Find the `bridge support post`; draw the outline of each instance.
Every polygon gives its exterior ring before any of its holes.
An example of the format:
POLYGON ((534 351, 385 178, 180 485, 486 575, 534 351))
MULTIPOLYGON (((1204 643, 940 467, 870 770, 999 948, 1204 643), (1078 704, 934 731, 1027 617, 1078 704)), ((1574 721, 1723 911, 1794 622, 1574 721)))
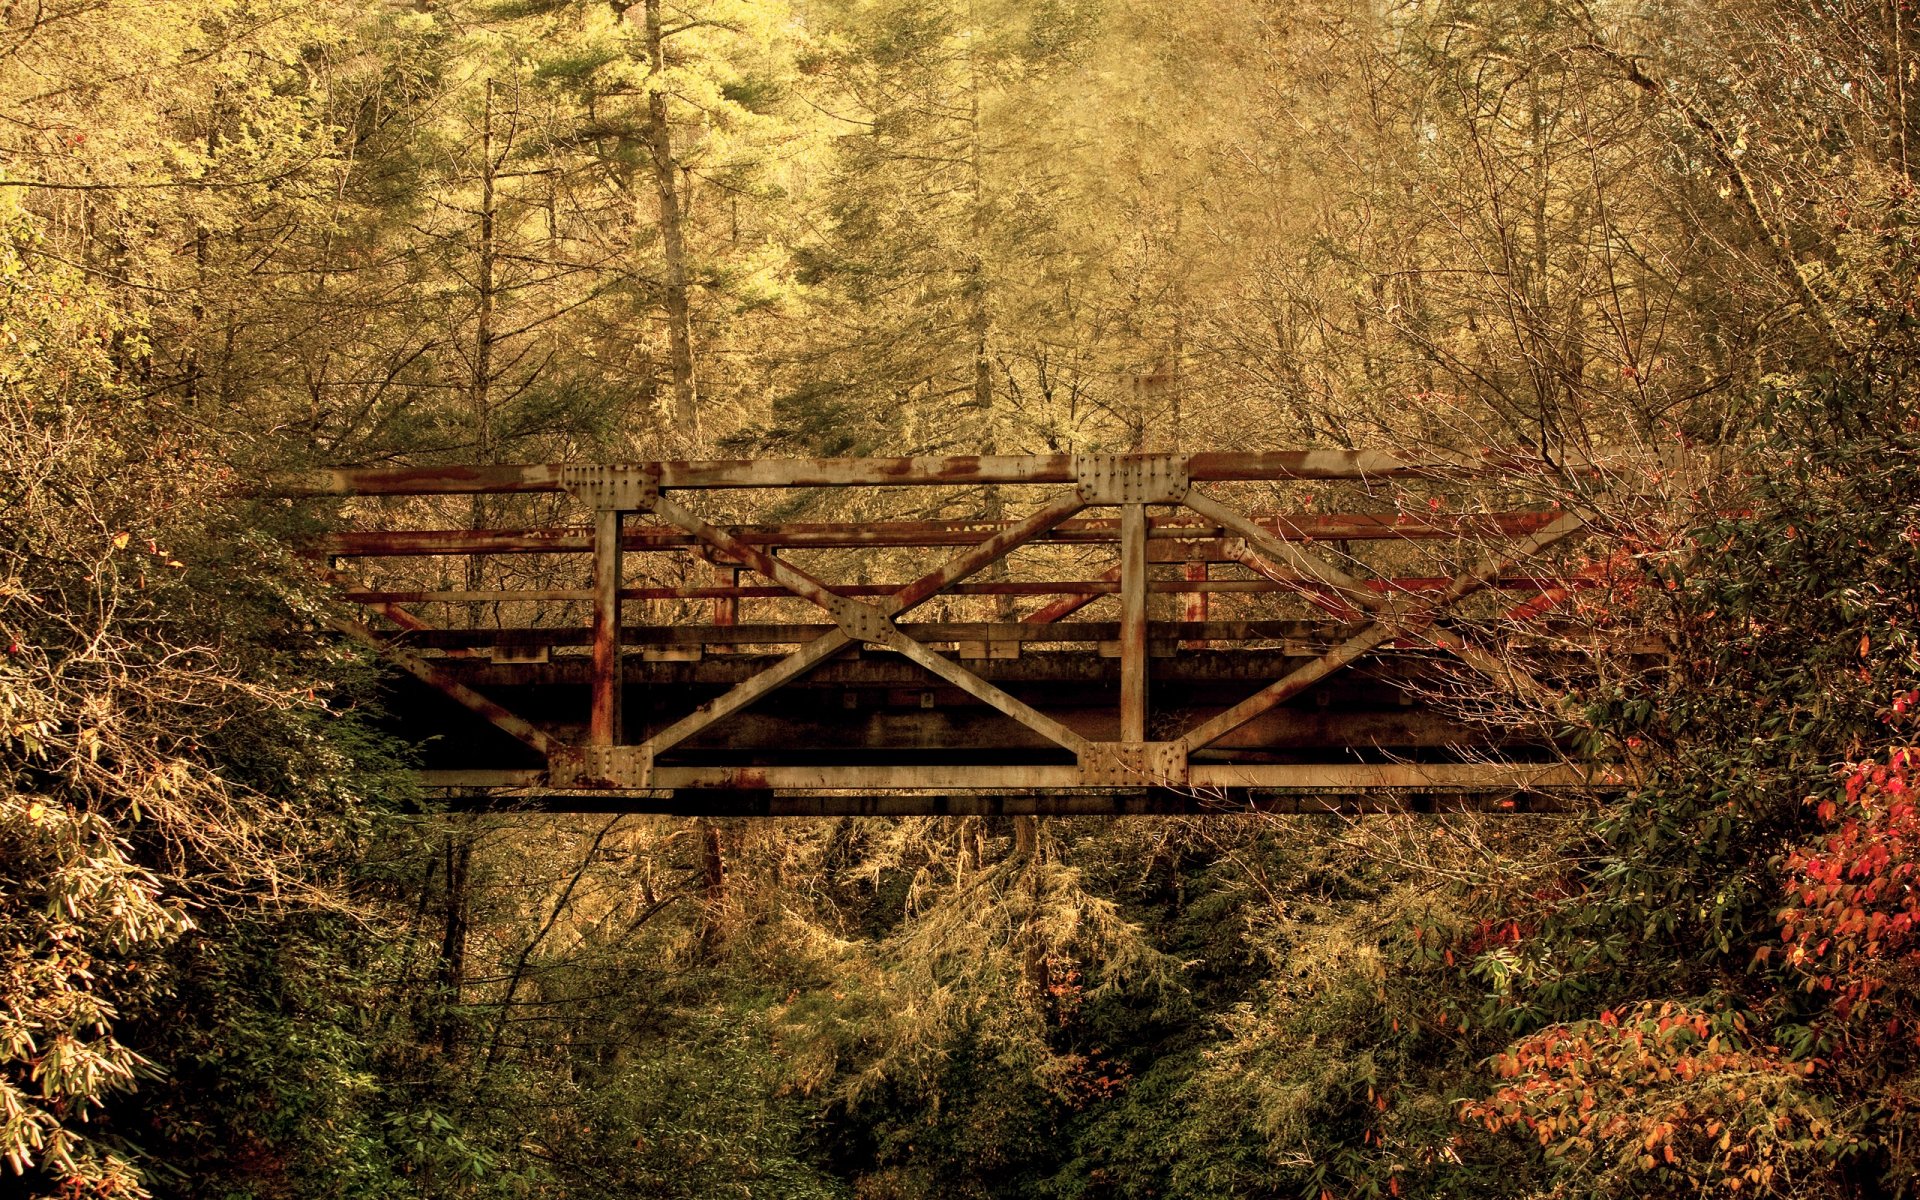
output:
MULTIPOLYGON (((1182 619, 1187 622, 1206 622, 1209 617, 1209 593, 1203 590, 1183 594, 1182 619)), ((1210 580, 1210 562, 1203 558, 1185 562, 1183 576, 1187 581, 1204 583, 1210 580)), ((1203 650, 1209 648, 1209 643, 1203 639, 1182 641, 1181 650, 1203 650)))
POLYGON ((620 701, 621 673, 619 637, 621 610, 619 591, 621 580, 621 530, 623 513, 616 509, 596 509, 594 516, 592 580, 591 681, 588 745, 609 747, 621 741, 620 701))
POLYGON ((1148 702, 1148 653, 1147 638, 1148 592, 1147 516, 1144 503, 1128 503, 1121 507, 1121 626, 1120 630, 1121 672, 1120 722, 1122 742, 1143 743, 1146 737, 1148 702))

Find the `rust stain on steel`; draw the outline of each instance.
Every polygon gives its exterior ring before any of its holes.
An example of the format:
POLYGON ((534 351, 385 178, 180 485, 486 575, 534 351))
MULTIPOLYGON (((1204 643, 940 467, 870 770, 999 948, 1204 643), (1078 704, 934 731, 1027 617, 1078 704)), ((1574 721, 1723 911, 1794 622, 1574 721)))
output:
POLYGON ((592 672, 588 744, 608 747, 619 741, 621 684, 619 635, 621 612, 621 553, 619 539, 622 516, 617 510, 595 513, 591 633, 592 672))
POLYGON ((1293 671, 1229 709, 1191 728, 1178 740, 1189 755, 1276 706, 1300 694, 1321 680, 1349 665, 1394 637, 1397 630, 1384 623, 1376 623, 1313 661, 1293 671))
MULTIPOLYGON (((595 598, 592 589, 461 590, 387 590, 352 588, 339 592, 342 598, 370 606, 442 602, 528 602, 587 601, 595 598)), ((952 595, 1001 596, 1064 596, 1081 598, 1083 602, 1070 607, 1068 613, 1099 597, 1121 592, 1121 583, 1104 579, 1075 581, 1003 581, 951 584, 941 590, 952 595)), ((1270 594, 1284 592, 1320 596, 1334 596, 1333 590, 1311 581, 1300 581, 1282 576, 1284 583, 1272 580, 1150 580, 1145 587, 1153 594, 1205 595, 1212 593, 1270 594)), ((781 598, 795 594, 791 588, 758 585, 621 588, 621 600, 715 599, 726 600, 781 598)), ((1373 593, 1418 595, 1445 591, 1454 582, 1446 577, 1400 577, 1362 581, 1362 586, 1373 593)), ((1575 580, 1519 576, 1494 578, 1486 584, 1490 590, 1526 593, 1595 586, 1575 580)), ((892 584, 824 584, 823 592, 842 597, 890 597, 898 594, 902 587, 892 584)), ((1333 615, 1343 615, 1347 610, 1326 606, 1333 615)))
MULTIPOLYGON (((1209 593, 1204 590, 1186 590, 1182 603, 1182 619, 1188 622, 1205 622, 1209 614, 1209 593)), ((1191 583, 1204 584, 1210 581, 1210 562, 1205 560, 1186 562, 1182 576, 1191 583)), ((1180 648, 1190 650, 1203 650, 1208 648, 1208 643, 1203 640, 1184 641, 1180 648)))
POLYGON ((733 567, 715 564, 711 567, 717 588, 723 589, 727 594, 713 597, 712 621, 715 626, 731 626, 739 624, 739 570, 733 567))
MULTIPOLYGON (((1560 515, 1553 512, 1511 512, 1435 518, 1393 513, 1301 514, 1252 514, 1248 518, 1279 540, 1305 542, 1343 540, 1438 540, 1471 537, 1517 537, 1532 533, 1560 515)), ((304 544, 310 554, 348 557, 416 556, 473 554, 585 553, 591 551, 591 533, 582 526, 515 530, 388 530, 342 531, 321 535, 304 544)), ((870 546, 956 546, 982 543, 1015 522, 879 521, 867 523, 801 523, 717 526, 724 532, 754 545, 835 548, 870 546)), ((1041 543, 1102 544, 1118 541, 1118 519, 1070 519, 1034 538, 1041 543)), ((675 550, 701 544, 697 537, 672 527, 629 525, 622 533, 622 549, 639 552, 675 550)), ((1154 540, 1215 541, 1221 526, 1194 515, 1149 517, 1149 536, 1154 540)))
POLYGON ((1330 587, 1361 608, 1378 609, 1383 602, 1368 595, 1365 586, 1353 576, 1320 558, 1274 536, 1241 512, 1217 501, 1194 488, 1185 499, 1187 507, 1239 534, 1255 547, 1278 560, 1283 566, 1330 587))
MULTIPOLYGON (((1507 792, 1533 788, 1580 788, 1595 782, 1595 772, 1559 763, 1415 763, 1363 764, 1337 763, 1193 765, 1191 786, 1203 794, 1209 788, 1254 788, 1282 790, 1452 789, 1507 792)), ((1013 788, 1076 787, 1080 781, 1078 767, 1062 765, 1002 766, 884 766, 655 767, 655 785, 663 788, 796 789, 861 789, 930 788, 997 791, 1013 788)))
POLYGON ((472 494, 560 491, 558 464, 523 464, 519 465, 462 465, 316 469, 280 474, 269 480, 269 493, 286 496, 472 494))
POLYGON ((812 602, 839 618, 844 602, 828 585, 810 574, 722 531, 665 497, 656 497, 651 507, 657 515, 696 536, 703 542, 734 556, 794 594, 812 602))
MULTIPOLYGON (((608 794, 615 780, 740 801, 764 814, 782 792, 854 789, 868 811, 890 795, 935 789, 964 793, 1068 791, 1084 811, 1124 811, 1098 764, 1165 747, 1184 765, 1193 751, 1192 786, 1217 792, 1505 791, 1590 785, 1593 777, 1552 764, 1291 763, 1273 760, 1280 705, 1376 651, 1384 651, 1331 693, 1337 704, 1378 707, 1427 669, 1426 652, 1448 652, 1534 701, 1546 688, 1505 652, 1495 656, 1437 624, 1444 609, 1483 588, 1534 592, 1540 600, 1509 611, 1529 616, 1602 579, 1598 567, 1563 578, 1528 571, 1527 559, 1584 527, 1567 512, 1250 514, 1194 491, 1098 493, 1111 516, 1083 518, 1077 489, 1018 519, 711 525, 657 489, 1078 484, 1107 457, 1057 454, 851 459, 652 461, 587 468, 552 464, 337 469, 296 473, 275 481, 281 495, 438 495, 572 491, 602 509, 591 528, 343 531, 311 542, 308 553, 348 557, 592 553, 592 588, 348 590, 404 628, 397 640, 459 654, 585 644, 591 653, 505 663, 453 657, 432 661, 387 645, 402 668, 550 759, 558 739, 473 690, 474 682, 588 690, 588 748, 571 753, 653 756, 695 738, 709 755, 746 755, 715 767, 667 763, 651 776, 617 773, 590 785, 608 794), (858 701, 809 718, 820 730, 759 743, 739 737, 779 724, 773 712, 746 713, 759 700, 811 673, 810 687, 925 687, 928 672, 944 685, 913 731, 869 726, 858 701), (1353 574, 1311 550, 1314 542, 1472 538, 1503 542, 1476 567, 1452 578, 1353 574), (961 547, 961 552, 908 584, 830 584, 774 555, 781 547, 889 547, 961 547), (587 602, 594 606, 588 629, 443 630, 397 606, 409 602, 587 602), (881 751, 906 736, 911 750, 1072 754, 1073 765, 780 765, 795 744, 881 751), (966 581, 1026 543, 1116 546, 1123 563, 1095 579, 966 581), (896 623, 891 618, 940 593, 986 596, 1038 595, 1053 601, 1023 621, 896 623), (651 683, 713 697, 635 746, 622 746, 618 699, 628 683, 651 683), (1344 622, 1206 621, 1211 594, 1297 592, 1344 622), (708 586, 621 587, 622 551, 692 551, 710 573, 708 586), (1065 723, 1005 687, 1109 685, 1118 674, 1119 703, 1065 723), (713 625, 622 629, 623 600, 710 600, 713 625), (1196 725, 1175 743, 1148 743, 1148 666, 1159 681, 1190 689, 1179 702, 1196 725), (741 599, 793 595, 824 608, 833 625, 739 625, 741 599), (1016 650, 1023 642, 1102 643, 1094 649, 957 661, 926 643, 980 642, 1016 650), (1119 622, 1060 621, 1099 596, 1120 593, 1119 622), (1151 621, 1150 597, 1174 592, 1186 622, 1151 621), (621 664, 620 646, 626 642, 733 652, 665 650, 621 664), (1260 690, 1222 709, 1218 690, 1237 681, 1260 690), (1259 578, 1215 578, 1211 562, 1239 562, 1259 578), (1177 579, 1150 579, 1154 562, 1182 564, 1177 579), (778 587, 742 586, 741 568, 757 570, 778 587), (626 508, 647 510, 666 524, 621 520, 626 508), (1021 727, 1017 735, 981 733, 1007 717, 1021 727), (1210 644, 1239 642, 1232 654, 1206 652, 1210 644), (765 650, 800 643, 782 658, 765 650)), ((1202 482, 1476 477, 1553 472, 1528 460, 1442 452, 1291 451, 1121 457, 1130 466, 1202 482)), ((1315 716, 1329 731, 1364 737, 1361 723, 1333 711, 1315 716)), ((539 793, 571 786, 564 771, 524 785, 539 793)), ((1512 757, 1518 742, 1490 736, 1479 744, 1512 757)), ((576 736, 578 715, 562 715, 556 727, 576 736)))
POLYGON ((1131 503, 1122 509, 1120 650, 1121 654, 1120 714, 1121 740, 1135 744, 1145 740, 1148 721, 1148 654, 1147 635, 1149 590, 1145 506, 1131 503))
POLYGON ((1084 752, 1089 743, 1071 729, 1047 716, 969 670, 896 630, 888 646, 929 672, 1077 754, 1084 752))
POLYGON ((441 790, 449 808, 460 811, 534 811, 556 813, 621 813, 686 816, 793 818, 943 816, 1105 816, 1150 815, 1235 816, 1253 813, 1358 816, 1372 814, 1423 814, 1473 812, 1512 813, 1568 812, 1583 807, 1580 800, 1560 792, 1538 791, 1516 794, 1509 790, 1328 795, 1237 790, 1202 793, 1180 789, 1050 791, 1038 792, 962 792, 897 789, 849 792, 706 788, 676 791, 543 792, 530 796, 509 790, 496 793, 472 783, 439 783, 441 773, 423 772, 423 787, 441 790))
POLYGON ((800 677, 852 645, 852 639, 838 628, 833 628, 773 665, 736 685, 723 695, 700 707, 692 714, 653 734, 643 745, 649 754, 655 757, 682 741, 800 677))
MULTIPOLYGON (((655 461, 608 465, 608 472, 626 471, 667 488, 747 488, 817 486, 885 486, 967 484, 1075 483, 1078 479, 1073 454, 894 458, 812 458, 741 460, 655 461)), ((1356 479, 1410 477, 1453 478, 1500 473, 1539 473, 1538 464, 1446 452, 1416 453, 1323 450, 1246 453, 1204 453, 1185 456, 1188 477, 1195 481, 1262 481, 1356 479)), ((472 465, 321 469, 280 474, 268 480, 268 493, 286 496, 465 494, 562 491, 562 463, 484 466, 472 465)))
POLYGON ((1375 624, 1306 666, 1288 674, 1240 704, 1190 730, 1179 742, 1190 753, 1287 699, 1385 643, 1427 629, 1444 610, 1466 596, 1488 586, 1497 573, 1558 542, 1583 534, 1588 528, 1585 516, 1567 512, 1518 543, 1456 577, 1436 598, 1412 612, 1396 611, 1394 606, 1345 588, 1341 590, 1380 614, 1375 624))
POLYGON ((437 665, 385 642, 365 627, 352 622, 332 621, 335 628, 374 649, 407 672, 522 743, 544 755, 551 752, 554 744, 545 732, 494 701, 475 691, 437 665))
POLYGON ((1049 503, 1027 517, 1006 526, 970 550, 948 561, 934 571, 898 589, 883 607, 889 617, 899 615, 1004 557, 1009 552, 1066 520, 1085 507, 1075 494, 1068 494, 1049 503))
MULTIPOLYGON (((900 622, 897 628, 922 642, 975 641, 1012 641, 1046 643, 1112 641, 1118 637, 1118 622, 1111 621, 1021 622, 900 622)), ((1359 624, 1303 620, 1212 620, 1202 623, 1149 621, 1149 639, 1198 638, 1234 642, 1273 641, 1338 641, 1362 628, 1359 624)), ((754 644, 789 644, 808 641, 831 629, 831 625, 803 623, 756 623, 731 625, 625 626, 620 637, 623 645, 754 644)), ((585 646, 590 632, 582 626, 423 630, 394 636, 399 645, 428 648, 504 645, 510 647, 585 646)), ((1574 630, 1555 622, 1540 627, 1540 637, 1551 644, 1574 630)))
MULTIPOLYGON (((1049 624, 1080 610, 1098 599, 1098 594, 1088 592, 1083 594, 1066 596, 1051 602, 1022 619, 1025 624, 1049 624)), ((1121 573, 1121 566, 1116 564, 1100 575, 1098 582, 1117 584, 1121 573)))

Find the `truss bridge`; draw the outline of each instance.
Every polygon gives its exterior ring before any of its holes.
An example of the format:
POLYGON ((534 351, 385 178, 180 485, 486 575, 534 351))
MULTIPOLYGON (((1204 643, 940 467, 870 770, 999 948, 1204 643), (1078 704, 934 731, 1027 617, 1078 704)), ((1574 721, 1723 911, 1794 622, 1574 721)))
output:
POLYGON ((339 625, 401 667, 388 704, 395 730, 418 748, 423 784, 465 804, 735 815, 1192 812, 1238 808, 1298 811, 1474 807, 1505 811, 1560 807, 1615 779, 1613 767, 1581 760, 1556 741, 1554 706, 1589 664, 1563 624, 1566 604, 1594 580, 1573 549, 1596 525, 1563 474, 1489 457, 1307 450, 1300 452, 751 460, 326 469, 279 479, 275 492, 320 507, 325 532, 304 546, 362 617, 339 625))

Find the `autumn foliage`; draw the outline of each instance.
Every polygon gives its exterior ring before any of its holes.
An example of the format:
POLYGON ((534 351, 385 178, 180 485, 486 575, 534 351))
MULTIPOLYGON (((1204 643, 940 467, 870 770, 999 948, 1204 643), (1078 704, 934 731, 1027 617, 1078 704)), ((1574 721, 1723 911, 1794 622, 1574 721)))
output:
POLYGON ((1523 1127, 1551 1156, 1594 1163, 1600 1176, 1653 1172, 1671 1183, 1723 1188, 1726 1192, 1766 1188, 1791 1169, 1795 1155, 1835 1136, 1832 1122, 1801 1086, 1814 1064, 1785 1061, 1778 1047, 1756 1042, 1744 1017, 1703 1007, 1647 1002, 1622 1010, 1604 1009, 1597 1019, 1553 1026, 1515 1044, 1493 1061, 1502 1086, 1489 1098, 1466 1105, 1463 1116, 1492 1130, 1523 1127))
POLYGON ((1806 989, 1830 993, 1832 1018, 1862 1032, 1837 1034, 1840 1054, 1871 1038, 1868 1027, 1885 1036, 1920 1042, 1920 1025, 1914 1020, 1915 986, 1920 977, 1920 839, 1913 774, 1920 765, 1920 748, 1906 747, 1891 752, 1885 761, 1850 765, 1845 778, 1844 801, 1818 801, 1820 819, 1839 826, 1817 845, 1791 852, 1792 892, 1782 919, 1787 962, 1803 974, 1806 989))

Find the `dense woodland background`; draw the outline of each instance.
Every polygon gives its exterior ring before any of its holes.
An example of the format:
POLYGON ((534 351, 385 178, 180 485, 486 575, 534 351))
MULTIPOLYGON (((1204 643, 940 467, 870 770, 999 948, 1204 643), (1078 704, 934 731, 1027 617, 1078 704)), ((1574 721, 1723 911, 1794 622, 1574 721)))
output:
MULTIPOLYGON (((0 1186, 69 1197, 1356 1197, 1912 1195, 1920 1165, 1920 827, 1909 790, 1920 665, 1920 419, 1912 373, 1920 39, 1909 0, 499 0, 5 0, 0 29, 0 1186), (400 750, 378 734, 379 666, 320 630, 329 604, 288 545, 334 512, 248 498, 264 470, 310 464, 744 455, 1340 447, 1504 449, 1552 464, 1598 451, 1717 463, 1618 527, 1595 627, 1673 646, 1666 671, 1612 671, 1557 718, 1640 773, 1628 799, 1564 817, 737 822, 423 814, 400 750)), ((494 501, 436 515, 454 523, 555 519, 494 501)))

